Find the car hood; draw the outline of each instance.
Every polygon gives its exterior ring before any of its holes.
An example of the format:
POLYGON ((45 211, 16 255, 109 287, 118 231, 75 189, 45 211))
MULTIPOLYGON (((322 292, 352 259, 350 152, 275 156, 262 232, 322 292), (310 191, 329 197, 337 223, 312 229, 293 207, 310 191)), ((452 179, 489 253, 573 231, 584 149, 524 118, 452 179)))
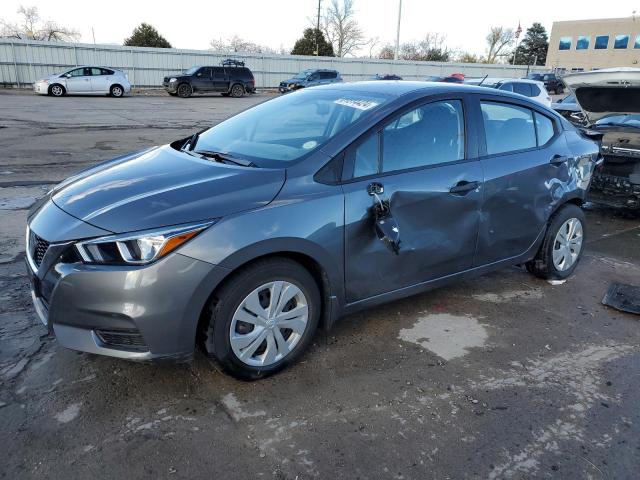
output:
POLYGON ((581 73, 570 74, 563 77, 563 81, 575 95, 582 109, 592 124, 603 117, 615 114, 640 113, 640 68, 613 68, 581 73))
POLYGON ((285 171, 281 169, 254 168, 223 164, 197 158, 165 145, 103 163, 68 179, 53 190, 50 195, 53 202, 65 212, 94 226, 116 233, 120 233, 212 219, 246 210, 254 209, 270 203, 281 189, 285 179, 285 171))

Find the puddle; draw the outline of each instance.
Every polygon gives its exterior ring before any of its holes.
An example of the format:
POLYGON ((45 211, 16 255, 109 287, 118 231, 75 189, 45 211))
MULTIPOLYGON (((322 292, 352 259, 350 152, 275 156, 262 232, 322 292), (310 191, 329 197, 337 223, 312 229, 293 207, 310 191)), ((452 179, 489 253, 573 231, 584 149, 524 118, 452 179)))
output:
POLYGON ((488 336, 486 329, 476 318, 469 316, 458 316, 442 313, 429 315, 419 319, 412 328, 399 330, 399 338, 407 342, 415 343, 429 350, 447 361, 468 354, 470 348, 484 346, 488 336))
POLYGON ((543 296, 542 290, 538 288, 532 288, 527 290, 518 290, 506 291, 498 293, 488 293, 471 295, 474 299, 486 302, 499 303, 503 303, 513 301, 539 299, 543 296))

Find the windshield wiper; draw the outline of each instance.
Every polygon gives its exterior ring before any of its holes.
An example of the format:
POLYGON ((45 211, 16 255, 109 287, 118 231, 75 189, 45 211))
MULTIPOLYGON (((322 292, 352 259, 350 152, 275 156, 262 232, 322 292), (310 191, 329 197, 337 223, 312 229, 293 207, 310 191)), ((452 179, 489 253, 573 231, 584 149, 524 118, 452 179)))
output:
POLYGON ((218 162, 223 163, 229 163, 241 166, 248 167, 258 167, 255 163, 245 159, 236 157, 226 153, 205 150, 199 151, 193 151, 193 153, 201 155, 203 157, 211 158, 218 162))

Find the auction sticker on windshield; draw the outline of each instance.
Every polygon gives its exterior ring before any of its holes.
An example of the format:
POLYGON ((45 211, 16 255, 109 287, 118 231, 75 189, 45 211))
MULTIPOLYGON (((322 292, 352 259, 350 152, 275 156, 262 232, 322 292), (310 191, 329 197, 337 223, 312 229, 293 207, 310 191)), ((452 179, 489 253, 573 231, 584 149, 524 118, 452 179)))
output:
POLYGON ((341 98, 335 100, 334 103, 345 106, 362 110, 368 110, 377 106, 379 103, 374 101, 368 100, 363 100, 347 99, 341 98))

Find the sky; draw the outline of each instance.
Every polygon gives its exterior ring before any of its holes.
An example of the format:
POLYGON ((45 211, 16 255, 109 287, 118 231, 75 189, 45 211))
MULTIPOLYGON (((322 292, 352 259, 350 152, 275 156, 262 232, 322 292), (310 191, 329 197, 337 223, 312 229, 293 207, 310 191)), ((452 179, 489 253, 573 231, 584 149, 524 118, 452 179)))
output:
MULTIPOLYGON (((151 23, 175 48, 196 49, 207 49, 211 40, 237 35, 249 41, 274 48, 284 47, 290 49, 316 16, 318 0, 296 0, 278 3, 271 0, 209 0, 205 1, 135 0, 123 1, 67 0, 60 2, 49 0, 2 0, 0 6, 0 19, 11 22, 18 21, 17 11, 20 5, 37 7, 41 17, 78 30, 81 34, 80 42, 93 43, 92 26, 97 43, 121 43, 140 22, 151 23)), ((524 32, 533 22, 541 22, 550 34, 553 21, 631 16, 636 8, 640 16, 640 3, 632 0, 564 2, 540 0, 530 2, 479 0, 474 1, 460 0, 447 1, 403 0, 400 41, 418 40, 429 32, 444 34, 448 48, 481 55, 485 53, 485 36, 491 26, 503 26, 515 29, 520 21, 524 32)), ((380 43, 374 51, 386 43, 394 44, 397 24, 398 0, 354 0, 357 19, 367 38, 379 37, 380 43)), ((359 51, 360 56, 369 56, 369 47, 359 51)), ((326 6, 331 0, 322 0, 326 6)))

